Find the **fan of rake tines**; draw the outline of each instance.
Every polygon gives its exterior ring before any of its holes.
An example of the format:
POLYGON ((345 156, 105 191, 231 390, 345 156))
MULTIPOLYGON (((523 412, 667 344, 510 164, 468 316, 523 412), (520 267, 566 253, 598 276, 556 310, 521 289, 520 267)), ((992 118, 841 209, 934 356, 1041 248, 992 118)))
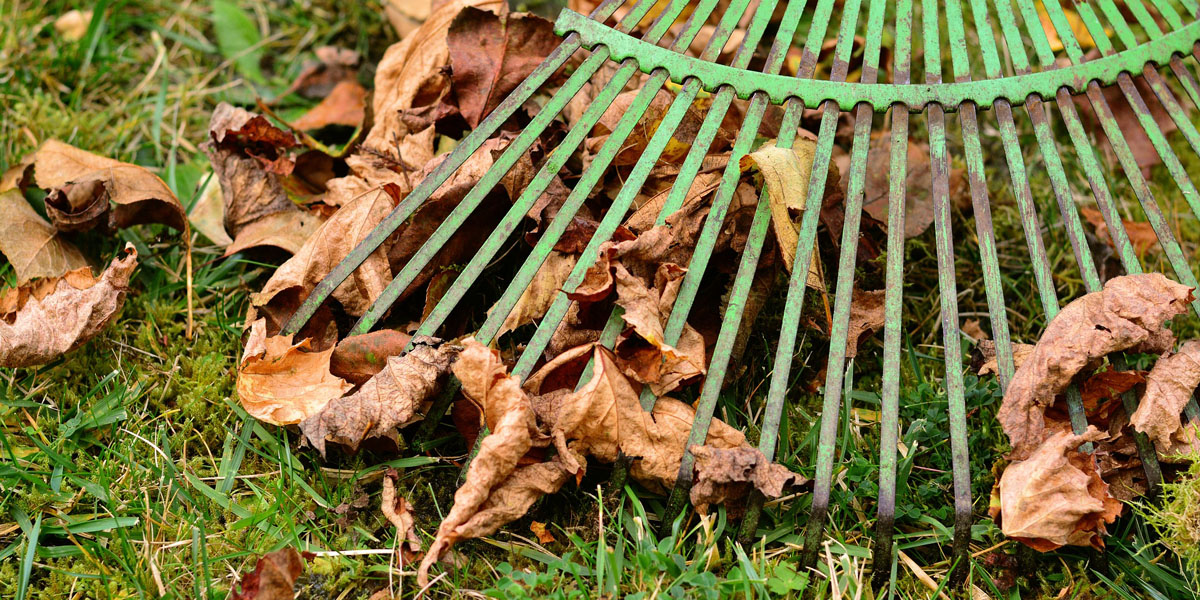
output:
MULTIPOLYGON (((950 157, 945 112, 956 113, 962 137, 953 141, 965 162, 975 225, 959 236, 976 235, 1002 388, 1014 372, 976 110, 991 110, 1020 213, 1037 293, 1048 320, 1060 307, 1027 174, 1026 152, 1019 146, 1015 104, 1029 123, 1060 211, 1045 217, 1067 232, 1087 292, 1102 286, 1074 199, 1086 180, 1126 273, 1142 271, 1108 182, 1123 177, 1134 193, 1179 281, 1195 288, 1196 279, 1100 86, 1116 85, 1191 208, 1200 217, 1200 196, 1146 102, 1160 103, 1194 152, 1200 152, 1200 136, 1175 94, 1181 88, 1192 103, 1200 103, 1200 89, 1184 61, 1200 34, 1193 28, 1198 2, 1084 2, 1073 7, 1101 57, 1088 61, 1059 1, 970 0, 966 2, 751 0, 604 0, 585 18, 565 10, 558 20, 561 44, 475 129, 319 284, 283 329, 286 335, 298 331, 339 286, 461 166, 552 78, 566 81, 522 127, 492 167, 400 271, 350 333, 369 332, 512 168, 586 84, 597 90, 582 116, 542 158, 536 174, 415 332, 434 336, 497 256, 519 246, 509 240, 615 99, 636 76, 642 78, 640 91, 579 175, 553 220, 541 223, 538 238, 474 335, 482 344, 495 344, 504 321, 636 129, 650 139, 604 211, 570 275, 511 368, 523 380, 536 368, 572 304, 571 293, 623 223, 648 178, 699 97, 710 104, 657 216, 659 226, 681 206, 725 119, 741 117, 732 148, 664 330, 666 345, 678 342, 705 277, 742 176, 739 160, 768 136, 781 148, 792 148, 803 117, 819 122, 807 199, 824 199, 839 121, 854 123, 837 263, 827 268, 835 286, 815 476, 803 553, 804 565, 813 565, 826 521, 845 378, 848 332, 870 142, 876 114, 891 134, 887 223, 885 313, 875 582, 886 581, 893 558, 892 536, 895 510, 906 187, 910 114, 923 121, 928 146, 943 339, 945 371, 953 465, 954 525, 952 582, 964 579, 973 516, 949 183, 950 157), (673 101, 651 133, 638 124, 661 89, 673 91, 673 101), (1059 156, 1055 130, 1065 130, 1083 173, 1067 173, 1059 156), (1092 141, 1071 96, 1084 97, 1101 129, 1092 141), (1098 159, 1102 132, 1121 168, 1110 170, 1098 159), (801 57, 794 79, 778 75, 789 55, 801 57), (890 64, 880 64, 884 28, 891 30, 890 64), (1150 63, 1154 42, 1180 45, 1150 63), (845 83, 853 59, 861 62, 859 82, 845 83), (699 35, 710 35, 699 56, 688 56, 699 35), (735 32, 743 36, 735 51, 723 51, 735 32), (1130 74, 1144 78, 1154 96, 1135 84, 1130 74), (833 66, 814 80, 829 52, 833 66), (943 35, 948 39, 949 61, 942 60, 943 35), (1140 45, 1134 27, 1152 41, 1140 45), (836 30, 836 43, 823 43, 836 30)), ((768 194, 761 187, 732 280, 722 290, 719 330, 703 380, 688 446, 704 443, 760 261, 773 252, 768 194)), ((807 268, 792 268, 762 417, 759 451, 773 459, 807 292, 807 268)), ((800 216, 792 265, 809 265, 813 255, 821 211, 809 209, 800 216)), ((685 453, 667 515, 682 512, 695 458, 685 453)), ((434 403, 418 435, 427 437, 444 415, 457 387, 453 381, 434 403)), ((741 525, 743 539, 755 539, 763 497, 754 495, 741 525)), ((1153 448, 1142 438, 1138 446, 1152 490, 1161 478, 1153 448)), ((599 342, 610 347, 624 326, 618 306, 608 318, 599 342)), ((657 400, 647 385, 640 401, 649 410, 657 400)), ((1067 400, 1078 408, 1081 396, 1073 390, 1067 400)), ((1194 399, 1186 416, 1198 418, 1194 399)))

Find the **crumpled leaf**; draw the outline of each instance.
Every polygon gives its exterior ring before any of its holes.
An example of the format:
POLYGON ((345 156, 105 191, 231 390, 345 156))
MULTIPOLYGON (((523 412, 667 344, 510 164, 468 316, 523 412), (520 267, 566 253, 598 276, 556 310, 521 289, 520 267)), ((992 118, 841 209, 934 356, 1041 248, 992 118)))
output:
POLYGON ((695 458, 695 477, 690 493, 691 503, 704 512, 708 504, 725 504, 735 517, 741 515, 751 490, 757 490, 769 499, 781 497, 785 488, 804 484, 807 480, 782 465, 769 461, 758 449, 746 447, 726 449, 695 445, 690 448, 695 458))
POLYGON ((1075 450, 1083 442, 1100 440, 1106 435, 1092 427, 1080 436, 1069 432, 1060 432, 1044 441, 1027 459, 1009 464, 999 481, 1001 526, 1004 534, 1043 552, 1069 545, 1104 547, 1102 536, 1106 533, 1105 524, 1112 523, 1121 512, 1123 504, 1108 493, 1108 485, 1100 477, 1093 456, 1075 450))
POLYGON ((316 413, 300 422, 300 427, 311 445, 324 456, 326 452, 326 442, 331 441, 355 451, 364 439, 379 437, 395 438, 395 430, 419 420, 436 393, 440 390, 458 348, 435 338, 419 337, 413 340, 413 348, 404 355, 388 357, 385 368, 366 382, 355 392, 346 396, 331 399, 316 413))
POLYGON ((1176 437, 1185 434, 1180 417, 1184 407, 1200 383, 1200 340, 1192 340, 1183 344, 1177 353, 1160 357, 1146 377, 1146 390, 1137 408, 1130 417, 1131 425, 1138 431, 1145 433, 1153 441, 1160 452, 1165 453, 1175 442, 1176 437))
POLYGON ((308 240, 319 230, 325 219, 316 214, 297 209, 283 211, 266 215, 244 227, 234 241, 225 248, 224 257, 252 248, 275 247, 293 255, 297 254, 308 240))
POLYGON ((518 461, 535 444, 545 446, 550 441, 540 434, 531 403, 516 378, 507 375, 498 354, 469 337, 463 343, 463 350, 453 367, 454 374, 461 381, 463 394, 479 406, 492 433, 484 439, 461 487, 456 491, 453 506, 439 527, 436 537, 418 570, 418 583, 423 586, 428 583, 428 568, 458 540, 489 535, 504 524, 524 514, 536 499, 558 490, 567 480, 569 473, 556 460, 518 468, 518 461))
POLYGON ((1163 325, 1168 319, 1185 311, 1192 297, 1190 288, 1172 281, 1160 274, 1140 274, 1113 278, 1106 283, 1103 290, 1086 295, 1070 303, 1051 321, 1029 357, 1016 372, 997 415, 1013 446, 1013 459, 1026 458, 1042 441, 1045 427, 1044 411, 1067 386, 1073 377, 1091 361, 1116 351, 1127 350, 1160 352, 1173 345, 1173 336, 1163 325))
MULTIPOLYGON (((761 174, 770 200, 772 226, 786 269, 790 272, 793 267, 798 240, 799 223, 795 214, 806 209, 808 191, 816 145, 815 140, 800 138, 795 140, 791 149, 777 147, 772 140, 741 159, 741 168, 744 172, 752 165, 756 166, 761 174)), ((807 284, 814 289, 825 290, 819 263, 819 249, 815 247, 809 267, 807 284)))
MULTIPOLYGON (((999 373, 998 357, 996 343, 989 339, 983 339, 978 342, 972 356, 971 368, 977 375, 982 376, 990 374, 995 375, 999 373)), ((1019 369, 1033 352, 1034 344, 1011 343, 1014 365, 1014 369, 1019 369)))
POLYGON ((137 252, 131 244, 127 244, 124 257, 117 256, 100 277, 94 277, 89 267, 84 266, 67 272, 60 277, 38 279, 29 284, 5 290, 0 296, 0 366, 13 368, 44 364, 78 347, 95 336, 112 321, 123 305, 131 275, 137 264, 137 252))
POLYGON ((274 126, 265 117, 221 102, 214 111, 210 121, 210 139, 201 146, 207 154, 220 183, 221 195, 224 205, 224 224, 226 232, 236 241, 244 228, 271 214, 299 210, 288 196, 281 177, 291 172, 292 164, 287 152, 299 144, 293 135, 274 126))
POLYGON ((88 263, 76 247, 66 240, 27 203, 19 190, 11 189, 0 192, 0 252, 5 256, 15 272, 18 285, 22 285, 35 278, 58 277, 69 271, 87 267, 88 263))
POLYGON ((306 557, 310 558, 314 555, 306 553, 303 555, 291 547, 288 547, 266 554, 259 558, 253 571, 244 575, 239 584, 239 589, 230 593, 230 600, 293 600, 295 593, 294 588, 297 578, 303 573, 306 557))
POLYGON ((389 468, 383 478, 383 485, 381 497, 381 511, 384 515, 397 529, 397 539, 402 541, 398 548, 401 567, 416 561, 421 557, 421 543, 411 509, 411 504, 404 498, 396 495, 396 485, 399 475, 395 469, 389 468))
MULTIPOLYGON (((343 206, 308 239, 296 254, 278 268, 260 292, 251 295, 252 306, 290 315, 299 306, 299 302, 392 210, 398 201, 399 192, 389 185, 373 189, 358 177, 345 177, 349 185, 337 188, 342 194, 349 195, 343 206)), ((386 241, 344 282, 334 291, 333 296, 350 315, 361 316, 392 279, 387 255, 392 245, 386 241)))
POLYGON ((412 335, 391 329, 381 329, 364 334, 354 335, 341 340, 336 346, 332 355, 330 367, 333 374, 357 385, 363 384, 386 367, 389 358, 400 354, 412 339, 412 335))
POLYGON ((554 33, 553 23, 533 14, 508 13, 502 17, 491 12, 468 6, 463 8, 449 25, 446 37, 450 55, 452 85, 460 112, 471 128, 475 127, 558 46, 560 40, 554 33))
POLYGON ((878 330, 884 325, 885 317, 884 310, 885 290, 865 291, 855 289, 853 293, 850 311, 846 348, 846 358, 857 356, 858 344, 873 332, 878 330))
POLYGON ((261 318, 253 322, 239 367, 236 388, 243 407, 251 416, 271 424, 284 425, 299 423, 319 413, 332 400, 341 396, 353 386, 330 372, 329 363, 333 348, 316 351, 312 349, 312 339, 306 338, 295 344, 291 336, 268 335, 267 319, 261 318))
POLYGON ((40 188, 48 190, 48 216, 61 230, 78 231, 102 224, 117 229, 139 224, 161 223, 180 231, 187 231, 186 215, 182 206, 166 184, 146 168, 99 156, 79 149, 57 140, 45 141, 27 163, 33 170, 33 182, 40 188))

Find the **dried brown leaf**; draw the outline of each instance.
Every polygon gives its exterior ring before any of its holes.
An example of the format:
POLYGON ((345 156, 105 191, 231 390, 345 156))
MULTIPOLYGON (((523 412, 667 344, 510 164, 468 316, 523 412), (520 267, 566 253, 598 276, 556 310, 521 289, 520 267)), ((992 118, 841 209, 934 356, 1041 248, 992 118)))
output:
POLYGON ((341 396, 353 386, 331 373, 329 365, 333 347, 320 351, 312 351, 312 340, 307 338, 293 344, 292 336, 268 335, 267 320, 261 318, 253 322, 239 368, 236 386, 239 398, 247 413, 260 420, 277 425, 285 425, 299 423, 319 413, 332 400, 341 396))
POLYGON ((576 263, 576 256, 556 251, 551 251, 533 279, 524 291, 508 315, 496 336, 498 338, 506 333, 540 318, 545 314, 561 290, 576 263))
POLYGON ((225 250, 224 257, 252 248, 267 247, 278 248, 293 255, 298 253, 310 237, 319 230, 325 219, 318 214, 297 209, 278 212, 266 215, 248 224, 240 230, 237 236, 225 250))
POLYGON ((61 219, 66 230, 79 230, 106 222, 102 215, 107 215, 107 226, 121 228, 139 224, 160 223, 185 232, 188 225, 184 209, 166 184, 146 168, 98 156, 53 139, 45 142, 32 157, 33 181, 37 186, 50 192, 48 216, 53 220, 61 219))
POLYGON ((553 23, 533 14, 506 14, 502 17, 491 12, 467 6, 451 22, 446 37, 450 55, 452 85, 460 112, 471 128, 475 127, 558 46, 560 39, 554 34, 553 23))
POLYGON ((306 558, 290 546, 264 555, 257 562, 254 571, 244 575, 239 584, 239 589, 230 593, 230 600, 293 600, 295 593, 294 587, 297 579, 303 572, 306 558))
MULTIPOLYGON (((1158 243, 1158 237, 1150 223, 1122 219, 1121 222, 1134 251, 1139 257, 1143 257, 1149 249, 1155 247, 1158 243)), ((1105 242, 1111 247, 1115 248, 1115 243, 1112 237, 1106 221, 1100 211, 1089 207, 1081 207, 1080 213, 1093 227, 1097 237, 1105 242)))
POLYGON ((1183 344, 1177 353, 1160 357, 1146 377, 1146 390, 1137 408, 1129 418, 1134 429, 1148 435, 1162 453, 1171 448, 1175 437, 1184 434, 1181 416, 1184 407, 1200 384, 1200 340, 1192 340, 1183 344))
POLYGON ((67 272, 60 277, 39 279, 30 284, 6 290, 0 296, 0 366, 12 368, 44 364, 78 347, 98 334, 116 315, 123 305, 131 275, 137 264, 137 253, 132 245, 126 245, 125 256, 116 257, 100 277, 94 277, 89 267, 82 267, 67 272))
POLYGON ((383 478, 383 485, 381 501, 381 511, 384 515, 397 529, 397 540, 403 540, 399 548, 401 567, 420 559, 421 545, 410 503, 404 498, 396 495, 396 482, 399 477, 395 469, 388 469, 383 478))
MULTIPOLYGON (((997 350, 995 342, 988 339, 981 339, 972 355, 972 369, 977 375, 982 376, 990 374, 994 375, 999 373, 997 350)), ((1031 344, 1013 343, 1011 347, 1015 369, 1019 369, 1032 353, 1035 346, 1031 344)))
POLYGON ((59 277, 69 271, 87 267, 88 263, 76 247, 66 240, 27 203, 19 190, 11 189, 0 193, 0 252, 5 256, 15 272, 18 285, 22 285, 35 278, 59 277))
POLYGON ((885 290, 869 291, 855 290, 853 294, 850 311, 846 354, 847 358, 857 356, 858 346, 863 340, 873 332, 879 330, 885 322, 884 308, 885 290))
POLYGON ((1162 350, 1161 346, 1172 338, 1164 323, 1172 317, 1185 311, 1192 298, 1191 288, 1171 281, 1160 274, 1141 274, 1114 278, 1107 282, 1103 290, 1086 295, 1070 303, 1051 321, 1029 357, 1016 372, 997 415, 1014 448, 1013 458, 1026 458, 1042 441, 1045 428, 1044 411, 1090 361, 1120 350, 1162 350))
POLYGON ((708 505, 715 504, 727 505, 735 517, 740 514, 752 490, 756 490, 768 498, 779 498, 786 488, 804 484, 807 480, 783 466, 772 462, 757 449, 744 446, 730 449, 715 448, 708 446, 692 446, 691 450, 695 458, 695 477, 690 493, 691 502, 703 512, 708 505))
POLYGON ((337 83, 322 101, 292 123, 292 127, 298 130, 305 131, 315 130, 332 125, 355 127, 362 125, 365 117, 365 104, 368 92, 357 80, 349 79, 337 83))
POLYGON ((395 438, 396 429, 419 420, 427 406, 440 389, 458 348, 435 338, 420 337, 413 339, 413 348, 405 354, 388 358, 384 369, 370 379, 352 394, 331 399, 317 412, 300 422, 300 427, 311 445, 324 455, 327 440, 355 451, 364 439, 380 437, 395 438))
POLYGON ((1102 535, 1106 533, 1105 524, 1113 522, 1122 510, 1122 504, 1108 493, 1108 485, 1100 478, 1093 456, 1074 450, 1083 442, 1100 440, 1106 435, 1092 427, 1084 435, 1076 435, 1068 431, 1053 435, 1038 446, 1027 459, 1012 463, 1005 470, 999 482, 1002 530, 1007 536, 1015 538, 1040 551, 1049 551, 1065 545, 1075 545, 1103 547, 1102 535))
POLYGON ((378 373, 387 365, 388 358, 400 354, 412 339, 411 335, 392 329, 382 329, 364 334, 350 336, 340 341, 332 354, 330 367, 333 374, 357 385, 361 385, 378 373))
POLYGON ((362 61, 361 55, 354 50, 332 46, 321 46, 314 51, 317 60, 308 63, 281 97, 293 92, 307 98, 325 98, 331 96, 338 85, 344 82, 356 80, 358 68, 362 61))

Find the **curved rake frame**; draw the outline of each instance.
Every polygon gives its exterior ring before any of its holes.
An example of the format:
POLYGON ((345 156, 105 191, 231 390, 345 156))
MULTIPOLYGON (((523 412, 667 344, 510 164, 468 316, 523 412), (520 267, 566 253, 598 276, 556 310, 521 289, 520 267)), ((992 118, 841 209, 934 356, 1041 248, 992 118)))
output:
MULTIPOLYGON (((640 69, 650 77, 540 238, 475 336, 485 344, 493 341, 506 317, 659 90, 670 79, 683 85, 512 372, 527 378, 571 304, 565 292, 575 289, 617 227, 686 113, 702 89, 716 94, 656 223, 679 208, 735 96, 751 102, 665 330, 668 345, 680 337, 739 178, 738 159, 749 151, 769 103, 785 107, 778 146, 791 147, 804 107, 820 108, 821 120, 808 198, 823 198, 840 111, 853 111, 854 131, 838 272, 834 308, 820 430, 812 507, 805 537, 803 565, 813 565, 827 515, 846 363, 846 342, 873 113, 891 111, 891 155, 886 276, 880 463, 875 583, 886 581, 893 555, 904 246, 904 209, 910 113, 925 113, 931 163, 931 181, 949 414, 955 511, 952 582, 965 577, 972 510, 950 204, 946 112, 958 113, 992 331, 997 344, 1000 382, 1005 389, 1014 371, 976 111, 994 110, 1028 247, 1039 299, 1048 320, 1060 310, 1012 109, 1022 105, 1032 127, 1087 291, 1102 287, 1044 105, 1055 102, 1126 272, 1142 271, 1100 164, 1070 95, 1085 94, 1178 280, 1195 288, 1198 282, 1146 181, 1100 87, 1117 84, 1194 214, 1200 219, 1200 196, 1130 76, 1142 75, 1193 151, 1200 153, 1200 136, 1159 70, 1168 69, 1193 103, 1200 105, 1200 85, 1182 60, 1190 54, 1200 61, 1200 2, 1189 0, 1124 3, 1151 40, 1141 45, 1113 0, 1076 1, 1075 9, 1104 58, 1088 62, 1058 0, 1041 2, 1072 65, 1059 68, 1033 0, 1015 0, 969 0, 973 28, 969 29, 960 2, 922 1, 920 30, 914 31, 914 0, 867 0, 861 82, 845 83, 864 0, 844 0, 829 80, 814 79, 818 57, 835 9, 835 0, 816 1, 796 78, 778 75, 808 2, 790 0, 760 73, 746 70, 780 0, 733 0, 698 60, 682 55, 717 5, 717 0, 699 0, 678 36, 665 49, 657 46, 690 1, 670 0, 639 40, 629 34, 654 6, 653 0, 637 0, 613 27, 603 25, 625 0, 605 0, 587 17, 565 10, 556 24, 564 42, 321 282, 285 326, 284 333, 296 333, 332 292, 575 53, 590 50, 569 78, 400 272, 352 331, 368 332, 560 111, 607 60, 619 63, 616 73, 561 142, 417 331, 434 335, 627 82, 640 69), (894 14, 893 81, 879 82, 882 31, 887 13, 894 14), (716 62, 736 26, 746 29, 745 39, 727 66, 716 62), (913 36, 922 39, 924 83, 912 83, 913 36), (940 47, 943 30, 948 37, 953 81, 944 81, 940 47), (999 21, 1012 71, 1006 75, 991 19, 999 21), (971 66, 967 51, 968 31, 973 32, 983 64, 971 66), (1118 52, 1103 25, 1100 12, 1124 49, 1118 52), (1024 43, 1032 46, 1039 68, 1032 66, 1024 43)), ((769 206, 763 193, 757 207, 701 393, 689 447, 705 440, 770 222, 769 206)), ((761 431, 760 451, 774 457, 805 295, 807 269, 797 267, 791 275, 761 431)), ((807 210, 802 218, 794 265, 810 263, 820 211, 807 210)), ((684 509, 694 458, 687 453, 669 503, 670 515, 684 509)), ((1138 446, 1152 493, 1162 479, 1153 446, 1140 434, 1138 446)), ((436 402, 418 434, 426 438, 443 415, 457 387, 453 382, 436 402)), ((743 538, 754 538, 763 497, 755 496, 741 526, 743 538)), ((1077 387, 1066 394, 1076 432, 1087 426, 1077 387)), ((623 326, 619 306, 609 318, 600 340, 610 348, 623 326)), ((1200 418, 1194 398, 1184 412, 1190 420, 1200 418)), ((646 389, 641 401, 650 410, 657 399, 646 389)), ((1123 403, 1132 412, 1137 398, 1127 392, 1123 403)), ((625 460, 613 475, 623 479, 625 460)))

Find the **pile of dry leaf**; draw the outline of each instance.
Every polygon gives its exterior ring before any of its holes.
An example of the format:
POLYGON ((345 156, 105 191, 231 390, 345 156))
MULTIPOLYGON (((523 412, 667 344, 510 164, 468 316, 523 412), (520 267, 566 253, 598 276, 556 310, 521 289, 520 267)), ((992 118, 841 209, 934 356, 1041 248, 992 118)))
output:
POLYGON ((1019 367, 1006 392, 998 417, 1014 448, 993 492, 991 511, 1005 534, 1045 552, 1068 544, 1101 547, 1106 528, 1122 511, 1124 503, 1146 493, 1148 484, 1136 446, 1135 432, 1147 435, 1163 464, 1186 462, 1200 455, 1200 423, 1182 423, 1183 408, 1200 384, 1200 340, 1185 341, 1174 353, 1176 338, 1164 325, 1169 319, 1188 310, 1193 290, 1156 273, 1117 277, 1107 282, 1104 289, 1071 302, 1053 319, 1035 347, 1015 349, 1019 367), (1069 419, 1065 394, 1070 383, 1078 384, 1088 425, 1087 431, 1076 435, 1069 419), (1122 352, 1159 354, 1150 371, 1115 370, 1115 362, 1105 357, 1122 352), (1121 396, 1131 390, 1140 397, 1137 409, 1128 414, 1121 396))

